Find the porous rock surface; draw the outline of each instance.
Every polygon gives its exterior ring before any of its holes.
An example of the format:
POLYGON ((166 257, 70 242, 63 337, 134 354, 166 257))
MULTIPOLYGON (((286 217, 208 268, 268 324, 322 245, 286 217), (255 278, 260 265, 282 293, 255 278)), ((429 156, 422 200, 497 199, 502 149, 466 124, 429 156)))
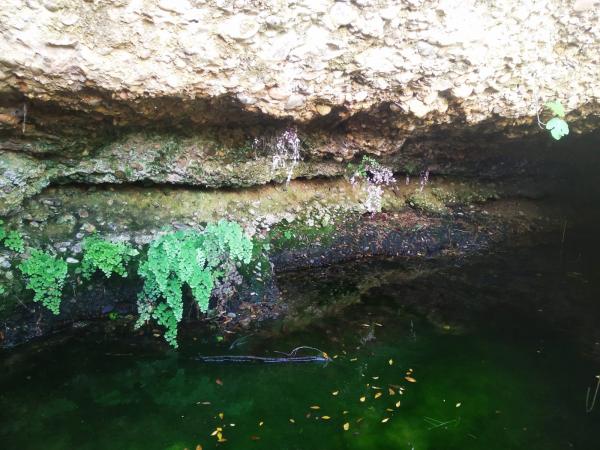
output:
POLYGON ((535 2, 468 0, 305 0, 289 1, 227 0, 3 0, 0 17, 0 214, 11 214, 25 199, 54 183, 134 183, 184 184, 207 187, 248 186, 286 179, 269 171, 269 151, 258 154, 251 146, 252 140, 291 126, 297 128, 303 143, 303 160, 292 177, 340 176, 346 163, 364 152, 391 158, 394 170, 413 172, 428 169, 442 173, 461 172, 494 165, 488 162, 464 166, 482 156, 481 146, 508 152, 507 141, 534 137, 548 140, 547 133, 537 128, 536 113, 544 102, 558 98, 565 107, 572 135, 594 130, 600 122, 600 9, 596 0, 540 0, 535 2))
POLYGON ((467 0, 356 0, 352 1, 310 0, 284 1, 234 0, 5 0, 0 15, 0 92, 20 91, 26 98, 53 101, 63 107, 114 117, 115 123, 128 123, 128 115, 152 118, 184 115, 200 123, 232 119, 214 116, 209 109, 194 111, 194 99, 213 101, 224 96, 239 104, 240 109, 302 122, 326 115, 339 108, 352 115, 386 102, 400 113, 397 126, 408 133, 422 122, 465 121, 472 124, 496 117, 519 119, 535 115, 536 101, 560 98, 568 111, 598 112, 600 49, 599 5, 593 0, 541 0, 536 2, 467 0), (156 110, 153 98, 179 99, 189 107, 178 110, 156 110))

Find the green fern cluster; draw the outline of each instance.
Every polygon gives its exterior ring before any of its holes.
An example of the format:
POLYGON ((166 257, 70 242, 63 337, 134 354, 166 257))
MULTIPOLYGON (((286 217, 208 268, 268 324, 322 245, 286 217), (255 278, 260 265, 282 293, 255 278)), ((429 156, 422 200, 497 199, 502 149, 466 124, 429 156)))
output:
POLYGON ((85 238, 83 245, 84 255, 82 263, 82 276, 87 279, 91 278, 92 274, 100 269, 108 279, 114 273, 123 277, 127 276, 125 265, 132 257, 139 253, 132 246, 126 243, 115 243, 100 238, 96 236, 85 238))
POLYGON ((165 338, 173 347, 177 347, 177 326, 182 318, 183 310, 183 300, 182 287, 187 284, 201 311, 206 313, 215 282, 225 275, 224 265, 231 262, 248 264, 251 260, 253 247, 251 239, 245 235, 239 224, 222 220, 216 224, 208 225, 203 231, 187 230, 174 232, 162 235, 150 244, 146 260, 140 264, 138 273, 144 280, 144 287, 138 298, 138 310, 140 314, 137 324, 139 326, 154 318, 158 324, 166 328, 165 338))
POLYGON ((19 232, 14 230, 10 231, 6 231, 3 226, 4 222, 0 219, 0 242, 3 242, 6 247, 18 253, 24 252, 24 242, 22 236, 19 232))
POLYGON ((61 296, 67 274, 67 264, 64 260, 57 258, 50 254, 39 250, 33 250, 31 256, 20 264, 19 268, 22 273, 28 277, 27 284, 27 288, 34 290, 34 302, 40 302, 46 307, 51 310, 53 314, 58 315, 61 301, 61 296))

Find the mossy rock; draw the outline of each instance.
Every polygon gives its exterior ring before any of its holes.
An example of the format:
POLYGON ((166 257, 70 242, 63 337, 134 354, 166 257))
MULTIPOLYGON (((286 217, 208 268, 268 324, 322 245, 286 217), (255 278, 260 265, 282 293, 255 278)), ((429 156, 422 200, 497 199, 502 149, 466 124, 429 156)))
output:
POLYGON ((430 191, 425 190, 421 191, 418 190, 408 196, 406 201, 407 205, 416 210, 426 213, 439 215, 448 214, 449 210, 443 202, 430 191))

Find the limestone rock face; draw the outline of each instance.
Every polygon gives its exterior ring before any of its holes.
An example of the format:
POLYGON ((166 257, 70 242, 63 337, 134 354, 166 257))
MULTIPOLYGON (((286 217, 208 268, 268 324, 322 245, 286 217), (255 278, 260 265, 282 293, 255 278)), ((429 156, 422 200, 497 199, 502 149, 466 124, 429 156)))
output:
POLYGON ((494 117, 516 118, 533 117, 538 102, 559 98, 568 111, 597 112, 600 93, 600 27, 598 2, 547 0, 533 2, 513 1, 396 0, 368 1, 299 0, 294 2, 249 0, 129 0, 107 1, 65 0, 4 0, 0 16, 0 92, 5 95, 18 91, 26 98, 52 101, 64 108, 93 112, 114 118, 116 124, 134 122, 137 117, 191 117, 197 123, 227 121, 233 117, 214 117, 191 106, 194 100, 228 97, 246 111, 305 122, 320 116, 324 105, 353 114, 386 102, 396 104, 408 123, 417 119, 438 122, 452 120, 448 112, 460 110, 461 120, 474 124, 494 117), (166 106, 148 99, 177 98, 190 107, 155 111, 166 106))
POLYGON ((297 0, 293 1, 233 0, 4 0, 0 14, 0 214, 10 214, 22 200, 55 183, 136 183, 183 184, 208 187, 247 186, 281 180, 281 176, 271 173, 268 148, 258 152, 250 145, 268 129, 272 136, 289 127, 297 129, 302 143, 302 162, 291 177, 340 176, 346 163, 364 152, 394 160, 394 169, 411 173, 426 168, 447 173, 465 173, 453 164, 471 160, 481 145, 536 136, 547 139, 547 133, 537 127, 536 113, 545 102, 557 99, 565 106, 572 135, 597 129, 600 123, 600 5, 594 0, 485 1, 481 0, 297 0), (175 135, 181 146, 157 141, 153 135, 175 135))

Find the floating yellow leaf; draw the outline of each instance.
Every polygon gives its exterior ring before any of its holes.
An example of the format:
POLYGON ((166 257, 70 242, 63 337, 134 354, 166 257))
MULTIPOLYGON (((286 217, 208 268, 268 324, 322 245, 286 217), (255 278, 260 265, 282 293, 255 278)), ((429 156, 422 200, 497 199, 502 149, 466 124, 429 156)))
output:
POLYGON ((219 441, 222 440, 223 436, 221 432, 217 432, 217 438, 219 441))
POLYGON ((312 405, 314 406, 310 406, 310 409, 315 410, 319 410, 320 408, 320 406, 316 405, 312 405))
POLYGON ((325 416, 321 416, 321 419, 326 420, 332 419, 331 418, 331 417, 326 415, 325 416))
POLYGON ((399 401, 395 403, 396 408, 400 407, 401 403, 400 401, 399 401))
POLYGON ((389 421, 389 418, 385 418, 380 422, 385 423, 389 421))
POLYGON ((376 399, 382 396, 382 393, 381 392, 377 392, 374 396, 375 400, 376 399))
POLYGON ((222 421, 224 417, 224 415, 221 411, 218 415, 218 416, 222 421))
POLYGON ((458 408, 462 405, 461 404, 460 402, 456 404, 456 408, 458 408))
POLYGON ((386 408, 386 411, 391 412, 395 411, 394 410, 390 408, 386 408))
POLYGON ((262 427, 264 423, 263 421, 260 421, 258 425, 260 426, 258 427, 262 427))
POLYGON ((360 402, 365 402, 366 398, 367 397, 363 396, 359 398, 360 402))
POLYGON ((228 440, 224 438, 219 438, 217 442, 222 443, 226 442, 228 440))
POLYGON ((202 446, 199 444, 196 446, 196 450, 203 450, 202 446))
POLYGON ((372 379, 374 380, 378 380, 379 378, 379 376, 373 376, 372 379))
POLYGON ((405 378, 408 382, 415 383, 416 383, 417 380, 412 377, 408 376, 405 377, 405 378))
POLYGON ((370 327, 370 325, 368 324, 362 324, 363 327, 370 327))
POLYGON ((393 359, 390 359, 388 362, 388 363, 390 366, 393 365, 394 362, 393 359))
POLYGON ((332 394, 333 396, 337 396, 339 393, 339 391, 333 391, 332 394))
POLYGON ((350 358, 352 359, 348 360, 352 362, 357 361, 358 358, 354 357, 356 358, 350 358))
POLYGON ((390 396, 392 396, 396 394, 396 393, 392 388, 388 388, 388 392, 390 396))
POLYGON ((291 418, 289 419, 290 423, 293 423, 294 425, 295 421, 295 420, 291 418))
POLYGON ((341 413, 344 415, 348 414, 349 411, 345 410, 341 413))
POLYGON ((350 427, 350 424, 347 422, 343 424, 343 427, 344 431, 348 431, 350 427))

